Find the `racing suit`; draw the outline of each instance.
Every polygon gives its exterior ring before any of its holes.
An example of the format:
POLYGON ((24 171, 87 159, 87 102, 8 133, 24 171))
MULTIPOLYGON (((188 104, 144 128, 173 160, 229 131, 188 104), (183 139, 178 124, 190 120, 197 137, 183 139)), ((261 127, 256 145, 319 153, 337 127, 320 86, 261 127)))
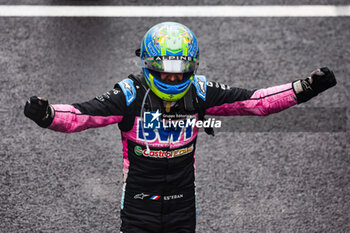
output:
POLYGON ((188 93, 180 100, 173 104, 169 112, 165 109, 163 101, 150 92, 145 97, 147 86, 142 82, 143 76, 131 76, 127 79, 121 81, 110 91, 87 102, 68 105, 52 105, 54 112, 54 118, 49 128, 53 130, 68 133, 81 131, 90 128, 95 128, 117 123, 121 131, 123 150, 123 169, 124 179, 121 208, 121 232, 135 232, 139 233, 146 232, 195 232, 196 212, 195 187, 195 152, 198 127, 190 124, 184 127, 179 127, 174 124, 167 124, 183 120, 185 115, 187 120, 200 120, 205 115, 227 116, 236 115, 266 115, 280 111, 297 104, 297 99, 291 83, 265 89, 249 90, 232 87, 215 82, 208 82, 204 76, 196 76, 188 93), (163 113, 159 121, 154 121, 155 127, 146 127, 145 119, 140 116, 144 112, 156 112, 163 113))

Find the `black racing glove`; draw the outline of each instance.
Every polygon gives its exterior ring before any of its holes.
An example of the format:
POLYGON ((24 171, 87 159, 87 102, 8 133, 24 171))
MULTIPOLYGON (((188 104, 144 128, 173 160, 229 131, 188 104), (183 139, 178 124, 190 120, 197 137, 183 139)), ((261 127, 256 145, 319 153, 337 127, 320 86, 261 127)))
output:
POLYGON ((52 123, 54 115, 54 111, 52 107, 48 104, 48 99, 35 96, 32 96, 26 103, 24 109, 24 115, 29 118, 33 120, 35 122, 40 126, 44 128, 47 128, 52 123))
POLYGON ((303 80, 298 80, 294 82, 293 83, 293 88, 295 93, 297 97, 298 104, 301 103, 305 102, 309 100, 315 96, 329 88, 330 88, 336 85, 336 80, 333 72, 326 67, 324 67, 313 71, 310 75, 310 77, 303 80))

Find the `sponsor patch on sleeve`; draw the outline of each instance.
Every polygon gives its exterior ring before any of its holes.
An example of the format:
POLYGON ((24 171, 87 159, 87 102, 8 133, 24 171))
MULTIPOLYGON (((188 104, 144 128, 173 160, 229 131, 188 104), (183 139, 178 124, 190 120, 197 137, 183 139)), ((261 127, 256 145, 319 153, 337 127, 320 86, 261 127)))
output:
POLYGON ((194 78, 193 82, 196 89, 197 95, 205 101, 206 100, 207 82, 206 77, 202 75, 196 75, 194 78))
POLYGON ((136 96, 136 90, 134 84, 134 82, 130 79, 124 79, 118 83, 124 94, 126 99, 126 105, 128 106, 135 100, 136 96))

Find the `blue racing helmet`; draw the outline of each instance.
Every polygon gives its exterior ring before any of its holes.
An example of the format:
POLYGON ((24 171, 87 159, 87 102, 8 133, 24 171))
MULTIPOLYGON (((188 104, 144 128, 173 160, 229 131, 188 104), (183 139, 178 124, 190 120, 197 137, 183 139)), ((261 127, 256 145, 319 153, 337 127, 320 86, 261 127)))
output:
POLYGON ((176 101, 182 98, 189 89, 199 64, 199 49, 195 35, 190 29, 183 25, 175 22, 163 22, 152 27, 145 35, 142 41, 139 54, 141 58, 142 66, 142 70, 147 83, 151 90, 160 98, 167 101, 176 101), (182 73, 183 75, 182 81, 175 83, 169 83, 161 79, 160 72, 171 73, 182 73))

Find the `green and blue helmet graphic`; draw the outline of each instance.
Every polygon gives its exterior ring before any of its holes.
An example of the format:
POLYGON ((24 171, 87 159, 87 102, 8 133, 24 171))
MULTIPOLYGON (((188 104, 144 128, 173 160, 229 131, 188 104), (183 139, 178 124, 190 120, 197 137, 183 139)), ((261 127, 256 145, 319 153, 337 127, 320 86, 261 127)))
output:
POLYGON ((194 76, 199 64, 199 49, 196 37, 192 31, 184 25, 174 22, 163 22, 152 27, 145 35, 141 44, 140 54, 142 65, 142 69, 147 83, 152 91, 160 98, 167 101, 176 101, 182 98, 190 88, 194 76), (167 83, 160 78, 160 72, 175 73, 182 73, 183 77, 182 81, 178 83, 167 83))

